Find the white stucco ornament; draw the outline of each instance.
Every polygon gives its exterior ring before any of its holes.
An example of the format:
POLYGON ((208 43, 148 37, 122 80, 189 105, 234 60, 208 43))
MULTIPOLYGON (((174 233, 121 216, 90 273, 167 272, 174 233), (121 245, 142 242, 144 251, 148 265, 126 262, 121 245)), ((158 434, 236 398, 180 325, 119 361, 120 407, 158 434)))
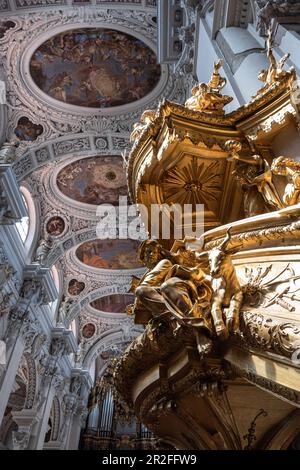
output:
POLYGON ((4 81, 0 80, 0 105, 2 105, 6 104, 6 86, 4 81))

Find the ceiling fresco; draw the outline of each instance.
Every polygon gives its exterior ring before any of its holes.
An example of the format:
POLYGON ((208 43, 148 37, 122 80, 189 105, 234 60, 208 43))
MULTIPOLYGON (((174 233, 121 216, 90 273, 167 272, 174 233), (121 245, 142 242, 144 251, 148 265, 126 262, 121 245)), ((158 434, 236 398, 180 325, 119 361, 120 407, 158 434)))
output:
POLYGON ((83 291, 85 287, 85 283, 76 279, 72 279, 69 281, 68 288, 68 293, 73 296, 77 296, 83 291))
POLYGON ((52 236, 57 236, 61 235, 64 231, 65 227, 65 223, 63 219, 62 218, 58 216, 53 216, 55 217, 50 218, 47 223, 46 226, 47 233, 51 235, 52 236))
POLYGON ((105 312, 114 313, 126 313, 126 307, 134 302, 134 296, 129 294, 114 294, 108 296, 102 297, 91 302, 91 306, 97 310, 105 312))
POLYGON ((77 248, 76 253, 77 258, 83 263, 90 267, 97 268, 117 270, 142 268, 142 266, 137 256, 137 250, 141 242, 129 239, 123 240, 106 240, 96 239, 98 240, 89 241, 82 244, 77 248))
POLYGON ((32 123, 26 116, 24 116, 20 118, 14 131, 15 135, 22 141, 26 141, 31 142, 36 140, 43 132, 43 128, 41 125, 32 123))
POLYGON ((92 323, 87 323, 83 326, 82 331, 82 336, 87 339, 92 338, 96 331, 96 328, 94 324, 92 323))
POLYGON ((7 31, 10 29, 14 28, 16 24, 12 21, 8 20, 6 21, 2 20, 2 22, 0 19, 0 39, 2 39, 7 31))
POLYGON ((38 87, 52 98, 73 105, 96 108, 105 108, 123 105, 139 100, 149 93, 157 84, 160 78, 161 71, 156 59, 156 54, 140 40, 128 34, 110 29, 98 28, 85 28, 72 30, 61 33, 49 39, 36 50, 31 58, 30 67, 31 76, 38 87))
POLYGON ((80 202, 95 205, 106 203, 117 205, 119 196, 126 196, 127 192, 126 177, 124 168, 122 158, 118 156, 106 156, 104 157, 96 157, 86 158, 75 162, 68 165, 61 170, 57 177, 57 186, 62 193, 70 198, 80 202))

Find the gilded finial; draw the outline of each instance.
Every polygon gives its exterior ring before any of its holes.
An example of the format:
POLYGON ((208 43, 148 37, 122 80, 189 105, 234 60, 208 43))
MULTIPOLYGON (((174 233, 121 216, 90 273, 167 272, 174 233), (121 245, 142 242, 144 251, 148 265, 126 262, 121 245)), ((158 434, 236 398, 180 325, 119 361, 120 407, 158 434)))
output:
POLYGON ((220 60, 215 62, 213 72, 209 82, 207 84, 203 83, 200 83, 193 87, 192 92, 192 97, 186 101, 185 106, 190 109, 211 114, 222 115, 225 113, 223 108, 233 100, 233 98, 225 95, 221 95, 220 91, 226 86, 226 78, 220 75, 219 70, 222 65, 222 61, 220 60))
POLYGON ((214 62, 214 68, 213 73, 210 80, 208 84, 208 88, 209 87, 211 92, 219 93, 221 89, 222 89, 226 86, 227 81, 225 77, 221 77, 219 71, 222 66, 222 60, 218 60, 220 61, 214 62))

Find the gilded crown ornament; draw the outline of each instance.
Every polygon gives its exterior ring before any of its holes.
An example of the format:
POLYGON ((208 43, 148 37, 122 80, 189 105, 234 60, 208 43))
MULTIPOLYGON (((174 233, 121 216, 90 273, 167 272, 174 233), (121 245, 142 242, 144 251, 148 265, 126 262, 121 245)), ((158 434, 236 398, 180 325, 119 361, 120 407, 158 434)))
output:
POLYGON ((190 109, 211 114, 222 115, 226 112, 222 109, 234 99, 232 97, 225 95, 221 95, 220 91, 224 88, 227 82, 226 78, 220 75, 219 70, 222 65, 222 61, 220 60, 214 63, 214 68, 213 73, 208 84, 200 83, 193 87, 192 92, 192 97, 186 101, 185 106, 190 109))

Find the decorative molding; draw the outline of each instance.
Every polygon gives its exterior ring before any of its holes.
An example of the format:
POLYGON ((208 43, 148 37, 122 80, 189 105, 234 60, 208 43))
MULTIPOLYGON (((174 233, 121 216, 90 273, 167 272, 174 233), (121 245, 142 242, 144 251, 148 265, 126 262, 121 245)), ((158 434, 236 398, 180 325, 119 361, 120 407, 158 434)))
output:
POLYGON ((255 347, 257 349, 263 351, 268 351, 288 357, 290 360, 296 355, 298 361, 300 357, 300 324, 298 325, 290 321, 281 321, 260 313, 248 312, 241 312, 241 328, 243 341, 246 345, 255 347))
POLYGON ((288 401, 293 403, 297 406, 300 406, 300 393, 285 386, 275 382, 265 377, 258 376, 254 372, 242 369, 234 365, 231 365, 233 371, 239 376, 244 378, 250 382, 288 401))
MULTIPOLYGON (((102 110, 96 113, 93 109, 74 107, 74 111, 70 111, 72 107, 51 99, 34 87, 28 70, 28 62, 33 51, 42 42, 48 37, 67 29, 76 27, 104 26, 108 23, 115 28, 133 34, 141 39, 152 48, 154 47, 156 25, 152 21, 153 14, 147 11, 92 8, 88 7, 83 10, 73 8, 69 10, 41 12, 32 15, 25 20, 16 18, 16 27, 6 33, 3 48, 4 68, 7 76, 9 120, 10 124, 7 133, 8 138, 13 135, 13 130, 21 116, 25 115, 35 124, 41 124, 44 129, 43 134, 37 138, 36 143, 41 143, 51 138, 73 133, 92 131, 102 134, 105 129, 117 132, 129 132, 132 125, 138 118, 145 107, 156 107, 162 93, 172 99, 181 98, 183 77, 171 75, 167 66, 162 66, 162 77, 156 88, 146 97, 130 105, 102 110)), ((32 143, 25 143, 23 147, 31 147, 32 143)), ((58 153, 63 151, 56 147, 58 153)), ((47 158, 44 154, 41 158, 47 158)))

